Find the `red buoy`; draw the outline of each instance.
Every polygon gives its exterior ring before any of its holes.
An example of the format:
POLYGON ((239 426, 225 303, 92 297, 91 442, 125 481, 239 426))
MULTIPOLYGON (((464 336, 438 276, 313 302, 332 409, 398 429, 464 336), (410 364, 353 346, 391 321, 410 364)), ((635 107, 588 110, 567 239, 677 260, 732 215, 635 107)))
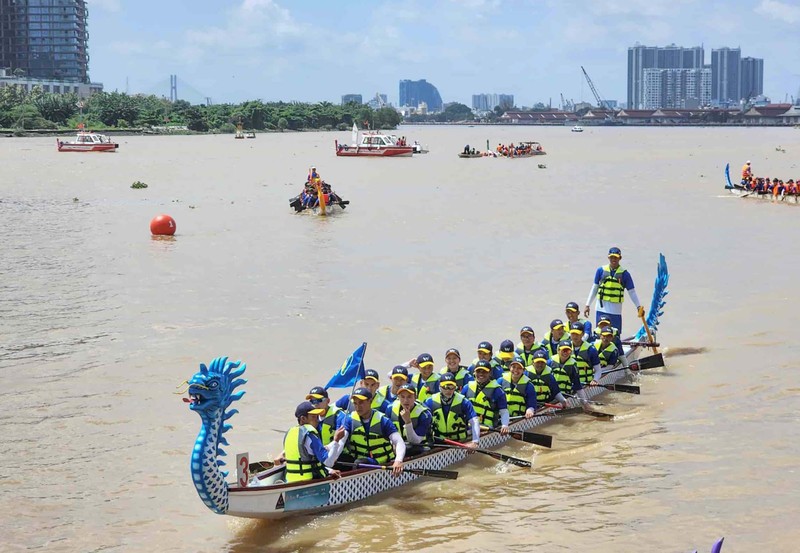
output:
POLYGON ((176 228, 176 224, 174 220, 171 216, 164 214, 160 214, 153 218, 150 223, 150 230, 153 235, 174 235, 176 228))

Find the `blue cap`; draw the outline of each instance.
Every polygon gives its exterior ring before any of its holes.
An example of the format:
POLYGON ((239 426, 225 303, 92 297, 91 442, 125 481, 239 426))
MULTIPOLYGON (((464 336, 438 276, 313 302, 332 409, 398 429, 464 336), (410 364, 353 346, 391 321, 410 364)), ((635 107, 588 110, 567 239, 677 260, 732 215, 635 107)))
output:
POLYGON ((562 320, 560 319, 555 319, 551 321, 550 325, 550 329, 553 330, 560 326, 565 328, 566 329, 564 324, 562 320))
POLYGON ((489 362, 484 360, 481 360, 476 363, 475 368, 474 370, 477 371, 479 369, 490 371, 492 370, 492 366, 489 362))
POLYGON ((509 367, 514 364, 518 364, 522 367, 524 368, 525 364, 522 358, 518 355, 514 355, 514 356, 510 362, 509 367))
POLYGON ((520 331, 520 335, 527 333, 529 333, 535 335, 535 333, 531 326, 523 326, 520 331))
POLYGON ((455 348, 451 348, 447 350, 445 354, 445 359, 448 355, 452 354, 456 355, 459 359, 460 360, 461 358, 459 350, 455 348))
POLYGON ((574 311, 579 312, 579 307, 577 303, 575 302, 569 302, 568 304, 567 302, 565 309, 569 311, 574 311))
POLYGON ((417 358, 417 365, 420 367, 427 365, 433 365, 434 363, 433 359, 431 355, 427 353, 422 353, 417 358))
POLYGON ((311 414, 312 415, 318 415, 322 414, 326 411, 314 405, 309 401, 304 401, 298 405, 295 411, 295 417, 297 418, 311 414))
POLYGON ((534 363, 535 361, 540 359, 546 362, 547 360, 547 354, 544 350, 540 349, 537 349, 533 354, 533 359, 534 363))
POLYGON ((360 399, 365 400, 372 400, 373 396, 372 392, 368 389, 364 387, 359 387, 354 390, 351 397, 360 399))
POLYGON ((375 381, 379 381, 379 375, 377 371, 373 369, 366 369, 364 379, 374 379, 375 381))
POLYGON ((487 341, 482 341, 484 342, 479 343, 477 350, 480 351, 478 352, 483 351, 487 353, 492 353, 493 349, 493 347, 491 343, 487 341))
POLYGON ((610 325, 606 325, 608 326, 599 327, 599 331, 600 335, 612 335, 613 337, 614 332, 612 327, 610 325))
POLYGON ((407 383, 402 385, 398 388, 398 392, 397 395, 399 396, 400 392, 404 392, 403 391, 411 393, 415 395, 417 394, 417 391, 414 385, 409 383, 407 383))
POLYGON ((558 347, 559 350, 565 349, 569 349, 572 350, 573 348, 572 342, 568 340, 564 340, 559 342, 558 347))
POLYGON ((607 316, 601 316, 598 321, 597 324, 597 326, 599 326, 604 323, 608 323, 610 326, 612 323, 611 319, 607 316))
POLYGON ((512 353, 515 351, 515 347, 513 341, 509 340, 505 340, 501 343, 500 347, 499 352, 504 353, 512 353))
POLYGON ((392 370, 389 377, 393 378, 396 376, 402 376, 406 381, 408 378, 408 370, 405 366, 401 365, 396 365, 392 370))
POLYGON ((585 329, 583 323, 578 322, 574 322, 569 325, 570 334, 571 333, 583 334, 585 329))
POLYGON ((608 255, 610 256, 614 256, 621 257, 621 250, 617 247, 611 247, 609 250, 608 255))

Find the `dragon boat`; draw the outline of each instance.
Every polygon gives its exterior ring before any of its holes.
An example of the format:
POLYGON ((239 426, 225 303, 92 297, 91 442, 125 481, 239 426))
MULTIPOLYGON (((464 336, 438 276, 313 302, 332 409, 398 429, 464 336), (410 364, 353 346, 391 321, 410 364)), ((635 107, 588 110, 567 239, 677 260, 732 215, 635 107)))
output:
MULTIPOLYGON (((284 480, 284 466, 270 463, 251 463, 242 453, 236 457, 240 469, 235 482, 227 482, 228 473, 220 468, 226 464, 221 458, 227 455, 222 447, 229 445, 225 435, 232 427, 227 421, 239 411, 229 407, 243 396, 244 391, 235 391, 247 381, 242 378, 247 366, 239 361, 229 361, 227 357, 217 357, 208 367, 201 363, 200 370, 189 380, 188 397, 184 397, 190 408, 201 416, 202 424, 191 455, 191 476, 198 494, 206 506, 215 513, 239 517, 261 519, 276 519, 299 515, 315 514, 350 505, 417 480, 420 476, 404 469, 439 470, 465 460, 468 454, 467 449, 434 447, 422 454, 405 460, 403 473, 395 477, 388 471, 372 468, 358 468, 344 472, 340 476, 288 484, 284 480)), ((647 359, 643 340, 654 342, 667 291, 669 275, 665 259, 661 254, 647 322, 631 340, 633 344, 625 347, 624 355, 629 363, 639 360, 641 364, 647 359)), ((511 431, 526 431, 562 416, 557 410, 548 410, 533 418, 521 420, 510 425, 511 431)), ((482 434, 479 443, 479 448, 494 448, 512 438, 495 432, 482 434)), ((613 384, 624 378, 628 370, 608 371, 600 384, 613 384)), ((590 399, 607 391, 601 386, 585 388, 590 399)), ((567 410, 581 410, 581 405, 578 399, 569 399, 567 410)))
POLYGON ((725 173, 726 182, 725 187, 731 194, 743 198, 747 198, 770 201, 776 203, 800 204, 800 195, 796 195, 784 194, 776 195, 770 192, 760 192, 749 189, 740 184, 736 185, 731 182, 730 175, 729 164, 726 164, 725 173))

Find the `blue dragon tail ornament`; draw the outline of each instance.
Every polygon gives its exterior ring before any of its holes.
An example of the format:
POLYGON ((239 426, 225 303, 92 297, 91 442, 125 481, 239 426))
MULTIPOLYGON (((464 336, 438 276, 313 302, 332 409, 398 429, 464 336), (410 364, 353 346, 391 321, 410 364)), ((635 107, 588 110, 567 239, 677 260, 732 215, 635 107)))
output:
POLYGON ((209 509, 218 514, 225 514, 228 509, 228 486, 225 480, 228 473, 220 468, 226 464, 222 459, 226 454, 222 447, 229 445, 224 435, 233 427, 226 422, 239 411, 228 407, 244 395, 244 391, 233 392, 240 386, 246 383, 246 379, 238 378, 246 371, 246 363, 228 361, 228 357, 217 357, 207 366, 201 363, 200 370, 188 382, 188 397, 183 400, 189 403, 189 408, 200 415, 202 424, 195 443, 191 457, 191 472, 194 485, 201 499, 209 509))
MULTIPOLYGON (((669 274, 667 264, 664 255, 660 254, 652 299, 646 319, 648 325, 654 336, 657 331, 660 317, 663 315, 663 308, 665 305, 665 298, 668 294, 667 288, 669 281, 669 274)), ((634 338, 638 341, 647 341, 647 336, 646 331, 643 324, 634 338)))

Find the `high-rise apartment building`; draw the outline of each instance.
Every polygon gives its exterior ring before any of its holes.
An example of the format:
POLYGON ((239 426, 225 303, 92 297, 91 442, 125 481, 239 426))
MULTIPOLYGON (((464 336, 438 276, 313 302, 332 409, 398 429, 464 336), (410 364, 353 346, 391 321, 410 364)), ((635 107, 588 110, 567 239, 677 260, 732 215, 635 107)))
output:
POLYGON ((694 109, 710 105, 711 97, 711 72, 710 68, 692 69, 665 69, 649 68, 644 70, 643 89, 643 109, 657 109, 661 108, 684 109, 694 109))
POLYGON ((439 92, 435 86, 424 79, 414 81, 405 79, 400 81, 399 86, 399 106, 417 107, 424 102, 427 106, 428 112, 437 112, 442 111, 443 103, 439 92))
POLYGON ((361 94, 346 94, 341 96, 341 104, 344 105, 350 103, 354 103, 361 104, 363 103, 361 94))
POLYGON ((628 49, 627 105, 629 109, 644 109, 645 69, 702 69, 704 65, 704 48, 700 46, 688 48, 680 47, 673 44, 665 47, 651 47, 638 44, 628 49))
POLYGON ((747 100, 763 94, 763 59, 747 57, 741 58, 740 71, 740 79, 741 83, 740 88, 741 95, 743 99, 747 100))
POLYGON ((0 0, 0 68, 7 69, 9 73, 28 78, 55 80, 89 83, 88 64, 89 60, 87 23, 88 13, 85 0, 0 0))
POLYGON ((508 94, 496 94, 480 94, 472 95, 472 109, 485 112, 491 111, 498 106, 502 106, 508 109, 514 107, 514 95, 508 94))
POLYGON ((712 101, 719 104, 734 103, 738 103, 743 94, 747 94, 747 92, 742 93, 741 88, 740 70, 741 60, 741 52, 740 48, 732 48, 725 47, 718 49, 712 49, 711 63, 712 75, 712 101))

